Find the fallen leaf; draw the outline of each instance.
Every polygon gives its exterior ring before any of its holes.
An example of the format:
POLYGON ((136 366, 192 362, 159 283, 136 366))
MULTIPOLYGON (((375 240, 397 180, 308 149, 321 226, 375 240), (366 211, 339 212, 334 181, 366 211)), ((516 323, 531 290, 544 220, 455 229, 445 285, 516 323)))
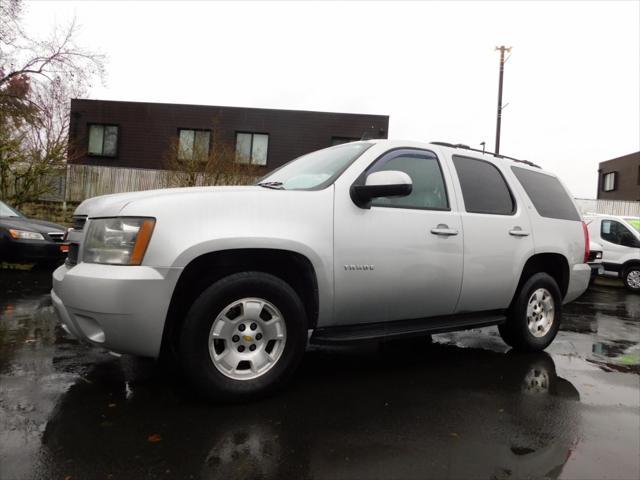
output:
POLYGON ((449 433, 450 436, 456 438, 460 437, 459 436, 459 434, 455 432, 453 432, 449 433))
POLYGON ((153 434, 148 437, 148 441, 154 443, 159 442, 163 439, 162 438, 160 434, 153 434))
POLYGON ((107 407, 112 408, 114 408, 118 405, 114 403, 111 403, 107 405, 109 406, 107 407))

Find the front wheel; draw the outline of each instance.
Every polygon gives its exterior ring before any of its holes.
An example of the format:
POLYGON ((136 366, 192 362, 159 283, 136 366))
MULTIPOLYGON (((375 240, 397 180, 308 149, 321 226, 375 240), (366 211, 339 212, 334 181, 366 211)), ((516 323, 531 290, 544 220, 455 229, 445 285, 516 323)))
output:
POLYGON ((562 305, 560 291, 556 282, 551 276, 545 273, 535 273, 521 287, 508 313, 506 323, 499 327, 500 334, 506 343, 518 350, 525 351, 539 351, 545 349, 554 339, 560 326, 562 305))
POLYGON ((286 382, 300 363, 305 349, 307 337, 307 321, 304 308, 297 294, 287 283, 275 276, 260 272, 243 272, 228 276, 214 283, 199 296, 187 314, 180 339, 180 356, 186 373, 197 387, 211 399, 226 401, 254 398, 271 393, 286 382))
POLYGON ((633 265, 624 270, 623 279, 625 286, 628 290, 636 293, 640 292, 640 265, 633 265))

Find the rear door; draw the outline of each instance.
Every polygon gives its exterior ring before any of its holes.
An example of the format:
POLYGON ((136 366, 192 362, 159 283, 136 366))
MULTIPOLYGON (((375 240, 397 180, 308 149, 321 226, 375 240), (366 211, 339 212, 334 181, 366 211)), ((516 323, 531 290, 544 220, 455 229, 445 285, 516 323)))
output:
POLYGON ((527 213, 508 184, 503 173, 497 165, 482 159, 459 155, 452 155, 453 163, 458 185, 459 199, 464 235, 464 260, 462 289, 456 313, 504 309, 509 305, 517 286, 524 263, 534 251, 530 221, 527 213))

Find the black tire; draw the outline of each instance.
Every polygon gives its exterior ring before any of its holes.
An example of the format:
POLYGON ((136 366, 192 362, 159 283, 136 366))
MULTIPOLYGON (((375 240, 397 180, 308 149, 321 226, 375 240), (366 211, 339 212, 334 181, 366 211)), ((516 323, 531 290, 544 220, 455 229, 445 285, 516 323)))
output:
POLYGON ((622 275, 622 279, 626 288, 630 291, 636 293, 640 293, 640 285, 636 286, 631 284, 631 275, 640 275, 640 265, 631 265, 625 269, 622 275))
POLYGON ((301 362, 306 347, 307 337, 307 320, 304 307, 298 295, 287 283, 275 276, 261 272, 242 272, 230 275, 214 283, 201 294, 192 305, 185 319, 180 338, 180 358, 184 372, 200 391, 210 399, 217 401, 242 401, 261 397, 272 393, 284 385, 290 378, 301 362), (247 297, 256 297, 269 301, 281 312, 286 328, 286 339, 281 356, 270 369, 257 378, 237 380, 224 375, 214 364, 209 353, 209 334, 214 321, 224 308, 235 301, 247 297))
POLYGON ((549 275, 545 273, 536 273, 525 282, 517 293, 515 298, 508 312, 506 323, 499 326, 499 331, 504 341, 516 350, 532 352, 544 350, 554 339, 559 329, 562 313, 562 304, 560 290, 555 280, 549 275), (554 311, 552 323, 547 333, 539 337, 534 336, 529 329, 527 323, 527 309, 529 301, 534 292, 542 287, 550 293, 554 311))

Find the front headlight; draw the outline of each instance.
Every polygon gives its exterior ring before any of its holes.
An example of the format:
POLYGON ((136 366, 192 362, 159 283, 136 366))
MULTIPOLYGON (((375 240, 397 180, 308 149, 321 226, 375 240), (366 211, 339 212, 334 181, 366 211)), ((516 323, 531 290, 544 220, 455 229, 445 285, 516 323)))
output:
POLYGON ((12 238, 16 239, 29 240, 44 240, 44 236, 42 234, 35 232, 21 230, 13 229, 9 229, 9 232, 12 238))
POLYGON ((112 264, 123 265, 140 265, 142 261, 151 237, 155 224, 155 219, 147 218, 139 218, 120 217, 116 218, 91 219, 85 238, 82 261, 90 263, 112 264))

